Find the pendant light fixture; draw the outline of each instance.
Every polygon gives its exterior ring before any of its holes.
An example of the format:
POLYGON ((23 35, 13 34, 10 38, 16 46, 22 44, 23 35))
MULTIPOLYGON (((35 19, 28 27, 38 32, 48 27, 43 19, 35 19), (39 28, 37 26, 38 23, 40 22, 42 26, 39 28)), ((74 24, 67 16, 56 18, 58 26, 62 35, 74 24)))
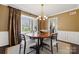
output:
POLYGON ((45 19, 49 18, 44 15, 44 4, 41 4, 41 15, 39 16, 38 17, 39 20, 47 20, 45 19))

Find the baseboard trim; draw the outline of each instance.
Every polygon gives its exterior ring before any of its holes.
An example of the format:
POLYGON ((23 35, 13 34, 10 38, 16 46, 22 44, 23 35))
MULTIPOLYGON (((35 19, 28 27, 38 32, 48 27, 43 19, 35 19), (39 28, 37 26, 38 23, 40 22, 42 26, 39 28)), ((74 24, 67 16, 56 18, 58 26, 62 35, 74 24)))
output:
POLYGON ((6 46, 1 46, 0 48, 8 48, 10 46, 8 45, 4 45, 6 46))

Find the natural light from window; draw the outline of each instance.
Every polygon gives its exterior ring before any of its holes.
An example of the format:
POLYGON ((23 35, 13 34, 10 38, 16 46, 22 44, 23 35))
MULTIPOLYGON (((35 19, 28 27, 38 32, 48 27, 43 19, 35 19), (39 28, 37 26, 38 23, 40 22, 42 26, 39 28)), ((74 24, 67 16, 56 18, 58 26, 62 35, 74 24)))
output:
POLYGON ((32 17, 27 16, 25 15, 21 15, 21 33, 28 33, 32 31, 33 27, 33 26, 32 23, 33 25, 33 21, 32 17))

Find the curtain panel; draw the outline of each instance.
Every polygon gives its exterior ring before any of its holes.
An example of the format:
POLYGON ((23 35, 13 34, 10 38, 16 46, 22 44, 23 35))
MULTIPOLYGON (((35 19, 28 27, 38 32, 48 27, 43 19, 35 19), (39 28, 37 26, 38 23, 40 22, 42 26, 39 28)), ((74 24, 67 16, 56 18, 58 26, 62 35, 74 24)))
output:
POLYGON ((21 32, 21 19, 20 21, 21 17, 21 10, 16 9, 11 7, 9 7, 9 23, 8 27, 9 33, 9 45, 12 46, 16 45, 20 43, 19 37, 18 37, 21 32))

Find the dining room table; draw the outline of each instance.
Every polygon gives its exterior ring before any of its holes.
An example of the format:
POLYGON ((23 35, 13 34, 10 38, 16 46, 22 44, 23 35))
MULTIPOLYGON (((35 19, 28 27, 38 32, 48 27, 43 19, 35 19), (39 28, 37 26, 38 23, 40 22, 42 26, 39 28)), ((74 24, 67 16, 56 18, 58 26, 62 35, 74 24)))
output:
POLYGON ((46 43, 43 43, 43 40, 46 38, 51 38, 52 34, 55 34, 53 33, 48 32, 44 33, 37 33, 39 32, 33 33, 32 32, 25 35, 34 40, 37 39, 36 49, 34 50, 36 50, 36 54, 40 54, 40 48, 44 45, 46 45, 46 43))

